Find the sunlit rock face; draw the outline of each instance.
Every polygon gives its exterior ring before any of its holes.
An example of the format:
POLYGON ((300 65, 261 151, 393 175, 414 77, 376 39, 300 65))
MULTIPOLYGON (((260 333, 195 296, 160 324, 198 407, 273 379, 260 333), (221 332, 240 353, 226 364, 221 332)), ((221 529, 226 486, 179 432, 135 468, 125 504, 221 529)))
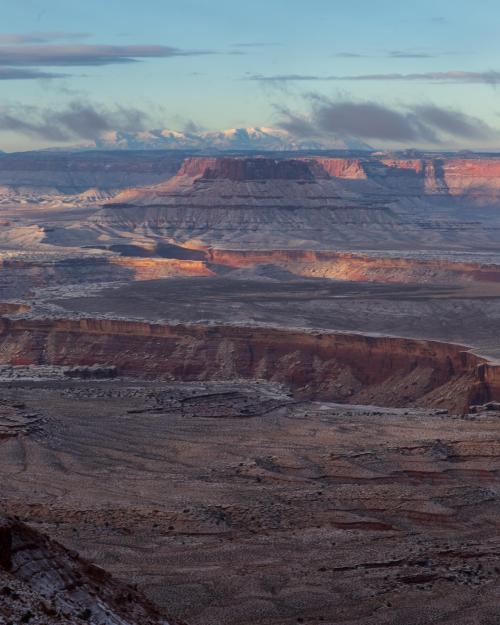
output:
POLYGON ((262 157, 192 157, 185 160, 174 178, 168 184, 140 192, 126 191, 123 198, 118 197, 116 201, 127 200, 141 203, 153 199, 155 190, 160 194, 173 190, 191 178, 199 181, 208 180, 227 180, 250 183, 259 180, 287 180, 294 181, 349 180, 364 181, 373 183, 351 187, 339 186, 345 192, 350 188, 359 192, 367 191, 392 194, 399 189, 403 198, 408 195, 449 195, 454 197, 471 194, 473 199, 486 201, 498 198, 500 191, 500 159, 479 158, 475 159, 447 158, 407 159, 370 157, 357 158, 301 157, 278 159, 262 157))

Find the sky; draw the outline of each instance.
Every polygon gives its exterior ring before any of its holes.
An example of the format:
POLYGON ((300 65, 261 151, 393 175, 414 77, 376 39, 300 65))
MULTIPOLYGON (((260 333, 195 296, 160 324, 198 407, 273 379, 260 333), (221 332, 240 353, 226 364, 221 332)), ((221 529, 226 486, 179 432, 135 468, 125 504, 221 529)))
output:
POLYGON ((423 147, 433 149, 500 149, 500 3, 496 0, 421 0, 412 3, 399 0, 250 0, 1 0, 0 45, 0 149, 12 151, 91 142, 101 133, 113 129, 134 132, 155 128, 195 131, 254 126, 279 127, 299 136, 316 136, 331 133, 354 135, 377 147, 423 147))

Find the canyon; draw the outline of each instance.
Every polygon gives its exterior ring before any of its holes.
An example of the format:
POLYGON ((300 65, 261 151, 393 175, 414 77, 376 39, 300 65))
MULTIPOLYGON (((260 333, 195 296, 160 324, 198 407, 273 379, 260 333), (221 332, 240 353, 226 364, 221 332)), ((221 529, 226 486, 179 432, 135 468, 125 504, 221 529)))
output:
POLYGON ((3 318, 0 328, 0 365, 44 365, 67 366, 113 365, 121 375, 182 381, 260 379, 285 384, 297 397, 364 404, 395 406, 440 406, 459 413, 466 413, 471 404, 483 404, 491 400, 500 400, 500 368, 456 345, 428 341, 329 333, 297 332, 259 328, 203 326, 170 326, 97 319, 38 321, 10 320, 3 318))
POLYGON ((0 495, 0 510, 6 519, 0 526, 0 580, 18 597, 0 617, 19 619, 29 611, 33 623, 59 623, 65 616, 90 623, 290 624, 294 623, 354 625, 425 623, 481 625, 499 620, 497 596, 498 435, 500 408, 500 156, 478 155, 314 151, 229 153, 187 150, 94 151, 13 154, 0 156, 0 469, 5 486, 0 495), (95 587, 94 570, 105 580, 95 587), (57 586, 57 571, 66 582, 57 586))

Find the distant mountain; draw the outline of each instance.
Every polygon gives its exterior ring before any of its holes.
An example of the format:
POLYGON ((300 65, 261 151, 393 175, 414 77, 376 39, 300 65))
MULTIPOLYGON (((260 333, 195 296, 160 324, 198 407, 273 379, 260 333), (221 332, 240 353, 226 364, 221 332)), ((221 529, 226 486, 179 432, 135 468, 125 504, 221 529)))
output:
POLYGON ((250 128, 236 128, 223 131, 195 132, 180 132, 167 129, 163 129, 140 132, 129 132, 113 131, 105 133, 94 143, 97 149, 147 150, 154 149, 169 149, 190 150, 194 149, 222 151, 262 150, 270 151, 319 150, 355 150, 372 151, 371 146, 355 138, 341 135, 327 135, 323 137, 306 138, 300 139, 281 129, 264 127, 250 128))

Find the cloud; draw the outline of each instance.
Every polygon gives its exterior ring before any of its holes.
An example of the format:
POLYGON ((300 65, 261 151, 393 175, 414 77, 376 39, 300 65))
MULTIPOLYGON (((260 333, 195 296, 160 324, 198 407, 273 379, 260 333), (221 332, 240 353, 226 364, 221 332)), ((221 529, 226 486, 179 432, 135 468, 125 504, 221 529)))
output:
POLYGON ((312 81, 331 80, 331 77, 323 77, 315 75, 301 74, 281 74, 269 76, 265 76, 260 74, 252 74, 246 77, 245 80, 256 81, 266 83, 281 83, 299 81, 312 81))
POLYGON ((46 45, 0 45, 0 66, 99 66, 113 64, 133 63, 142 58, 163 58, 212 54, 214 51, 204 50, 183 50, 172 46, 156 45, 125 45, 121 46, 109 45, 64 44, 54 45, 48 44, 46 45))
POLYGON ((277 108, 281 118, 278 126, 287 131, 293 135, 300 138, 314 136, 318 134, 318 130, 315 125, 312 119, 305 115, 293 113, 288 108, 278 107, 277 108))
POLYGON ((470 139, 487 139, 494 131, 486 124, 478 119, 460 112, 439 107, 432 105, 421 105, 414 108, 414 112, 423 122, 454 136, 470 139))
POLYGON ((442 108, 434 105, 422 105, 397 109, 374 102, 332 101, 316 96, 311 99, 311 110, 307 115, 294 113, 286 109, 279 109, 280 117, 279 126, 297 136, 320 136, 326 133, 349 135, 369 140, 378 140, 403 144, 414 143, 439 144, 446 140, 453 139, 483 140, 490 137, 500 136, 497 131, 478 119, 455 110, 442 108))
POLYGON ((185 122, 183 129, 183 132, 190 134, 195 134, 203 131, 204 129, 203 127, 193 120, 190 119, 185 122))
POLYGON ((0 44, 25 44, 46 43, 59 40, 73 40, 84 39, 90 35, 87 33, 76 33, 55 31, 53 32, 42 32, 20 33, 0 33, 0 44))
POLYGON ((231 47, 242 48, 248 48, 271 47, 283 45, 277 42, 244 42, 240 43, 236 43, 230 44, 233 46, 231 47))
POLYGON ((435 58, 438 56, 429 53, 414 51, 408 51, 394 50, 388 52, 386 56, 388 58, 394 58, 398 59, 403 58, 435 58))
POLYGON ((315 124, 322 132, 341 133, 372 139, 381 139, 398 142, 410 142, 422 139, 426 141, 436 142, 436 138, 431 128, 421 126, 411 113, 406 113, 372 102, 355 103, 351 102, 325 102, 316 106, 314 113, 315 124))
POLYGON ((317 81, 419 81, 441 83, 483 84, 494 85, 500 84, 500 71, 491 70, 480 72, 458 71, 411 73, 407 74, 399 73, 363 74, 361 75, 329 75, 325 76, 302 74, 284 74, 267 76, 259 74, 253 74, 245 79, 248 80, 272 83, 280 83, 298 81, 308 81, 312 82, 317 81))
POLYGON ((133 132, 144 130, 147 126, 151 127, 153 123, 148 114, 138 109, 117 106, 113 108, 101 107, 88 103, 73 102, 66 107, 56 110, 43 108, 14 106, 0 109, 0 131, 13 131, 26 135, 52 141, 65 142, 77 140, 92 140, 98 138, 103 132, 115 130, 133 132))
POLYGON ((343 51, 344 52, 339 52, 334 54, 333 56, 341 58, 369 58, 370 55, 369 55, 358 53, 343 51))
POLYGON ((435 58, 439 55, 416 50, 410 50, 406 51, 402 50, 392 50, 382 54, 366 54, 344 51, 336 53, 333 56, 340 58, 387 58, 391 59, 412 58, 435 58))
POLYGON ((0 80, 14 80, 37 79, 43 79, 62 78, 67 77, 67 74, 59 73, 45 72, 35 69, 30 69, 6 67, 0 66, 0 80))

